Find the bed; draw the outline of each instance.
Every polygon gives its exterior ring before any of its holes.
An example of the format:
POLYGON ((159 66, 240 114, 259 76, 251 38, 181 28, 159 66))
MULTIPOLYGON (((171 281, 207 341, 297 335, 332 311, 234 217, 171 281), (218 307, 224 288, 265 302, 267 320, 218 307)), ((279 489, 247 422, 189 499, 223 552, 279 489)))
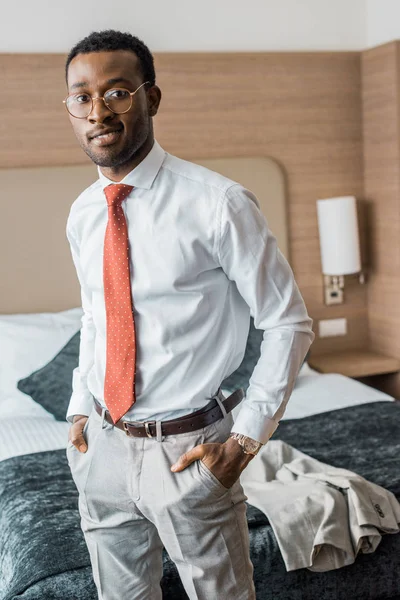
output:
MULTIPOLYGON (((90 560, 80 527, 77 492, 71 477, 66 457, 66 447, 69 424, 45 410, 44 389, 50 385, 50 392, 59 398, 69 390, 52 387, 47 371, 61 360, 72 369, 71 351, 66 353, 70 340, 79 335, 81 308, 56 313, 0 316, 0 336, 3 341, 1 358, 3 390, 0 401, 0 600, 13 600, 19 598, 41 600, 95 600, 97 596, 91 573, 90 560), (37 401, 17 388, 17 382, 32 380, 32 373, 40 375, 31 390, 37 401)), ((273 439, 281 439, 323 462, 347 468, 388 489, 400 499, 400 473, 398 467, 400 444, 400 405, 389 396, 341 375, 320 375, 304 364, 284 416, 273 439)), ((400 597, 400 535, 385 536, 374 554, 359 555, 353 565, 324 573, 313 573, 305 568, 287 573, 274 534, 266 516, 249 504, 247 514, 251 544, 251 556, 255 569, 254 577, 258 600, 284 598, 297 599, 383 599, 400 597)), ((165 552, 162 586, 165 600, 180 600, 186 597, 174 565, 165 552)), ((252 345, 257 346, 259 332, 251 329, 246 356, 234 379, 228 378, 224 383, 224 391, 227 395, 240 377, 246 377, 251 369, 252 345)))
MULTIPOLYGON (((65 400, 70 392, 72 367, 76 364, 81 315, 79 290, 65 237, 65 225, 69 205, 78 192, 93 179, 93 167, 71 167, 67 169, 26 169, 18 172, 19 183, 29 182, 29 206, 17 235, 14 254, 5 277, 9 284, 0 302, 0 600, 93 600, 97 597, 92 577, 89 556, 80 527, 77 492, 67 463, 66 448, 69 424, 65 420, 65 400), (34 235, 30 231, 30 207, 41 213, 34 235), (52 203, 52 190, 61 177, 65 185, 59 187, 57 208, 52 203), (51 234, 52 254, 45 250, 51 234), (52 226, 45 222, 49 214, 52 226)), ((304 364, 284 416, 274 436, 324 462, 347 468, 388 489, 400 499, 400 475, 398 465, 400 449, 400 405, 389 396, 355 381, 336 374, 320 375, 304 364)), ((257 599, 324 600, 371 600, 400 598, 400 535, 385 536, 375 553, 359 555, 353 565, 324 573, 314 573, 306 569, 287 572, 267 516, 248 504, 248 520, 257 599)), ((273 160, 258 158, 198 161, 235 178, 255 192, 284 253, 288 256, 284 176, 273 160), (269 197, 276 199, 272 207, 269 197)), ((261 333, 252 328, 243 362, 236 373, 222 383, 225 396, 238 387, 244 387, 257 357, 261 333)), ((178 600, 186 598, 175 567, 165 552, 162 586, 165 600, 178 600)), ((3 171, 3 182, 11 199, 14 192, 15 170, 3 171)), ((19 198, 9 204, 16 220, 22 207, 19 198)))

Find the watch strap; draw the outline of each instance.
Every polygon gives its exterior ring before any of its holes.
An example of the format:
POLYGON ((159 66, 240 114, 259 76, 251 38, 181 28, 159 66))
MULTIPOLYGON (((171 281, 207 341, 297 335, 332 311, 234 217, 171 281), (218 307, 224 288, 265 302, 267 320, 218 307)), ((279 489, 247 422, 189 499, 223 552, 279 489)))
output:
POLYGON ((245 454, 250 454, 254 456, 258 453, 263 444, 249 437, 238 433, 234 432, 229 435, 237 441, 242 448, 245 454))

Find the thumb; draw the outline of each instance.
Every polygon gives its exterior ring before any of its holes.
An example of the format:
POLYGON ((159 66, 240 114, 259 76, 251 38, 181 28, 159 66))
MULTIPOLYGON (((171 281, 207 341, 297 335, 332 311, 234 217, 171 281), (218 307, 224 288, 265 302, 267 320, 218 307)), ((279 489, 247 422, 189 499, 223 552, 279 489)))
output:
POLYGON ((88 447, 83 435, 83 429, 86 423, 87 419, 82 418, 75 422, 72 428, 71 434, 71 438, 72 442, 80 452, 86 452, 88 447))
POLYGON ((204 456, 204 450, 203 445, 199 445, 185 453, 181 455, 176 463, 171 466, 171 471, 176 472, 182 471, 187 467, 193 462, 200 459, 204 456))
POLYGON ((86 452, 88 447, 86 442, 83 436, 82 431, 78 436, 77 438, 76 445, 77 446, 79 451, 82 452, 86 452))

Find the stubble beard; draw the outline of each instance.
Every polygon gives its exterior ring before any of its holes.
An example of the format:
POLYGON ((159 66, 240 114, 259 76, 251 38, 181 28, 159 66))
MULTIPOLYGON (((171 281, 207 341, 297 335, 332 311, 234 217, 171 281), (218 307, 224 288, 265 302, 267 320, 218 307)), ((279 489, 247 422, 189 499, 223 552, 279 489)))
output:
POLYGON ((112 168, 119 167, 133 160, 147 139, 150 132, 150 125, 149 120, 143 117, 135 126, 135 134, 131 139, 127 141, 125 145, 121 150, 113 149, 113 147, 105 147, 103 153, 99 147, 99 152, 93 151, 89 144, 85 144, 82 140, 79 140, 81 147, 95 165, 101 167, 112 168))

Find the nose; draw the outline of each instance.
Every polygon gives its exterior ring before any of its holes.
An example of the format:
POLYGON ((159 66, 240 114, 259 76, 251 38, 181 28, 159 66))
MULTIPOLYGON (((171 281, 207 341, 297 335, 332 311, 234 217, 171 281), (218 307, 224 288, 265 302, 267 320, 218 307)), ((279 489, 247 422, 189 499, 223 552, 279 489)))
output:
POLYGON ((106 105, 103 98, 97 97, 93 99, 93 107, 91 112, 88 118, 89 122, 93 124, 96 123, 103 123, 108 119, 113 118, 114 114, 106 105))

